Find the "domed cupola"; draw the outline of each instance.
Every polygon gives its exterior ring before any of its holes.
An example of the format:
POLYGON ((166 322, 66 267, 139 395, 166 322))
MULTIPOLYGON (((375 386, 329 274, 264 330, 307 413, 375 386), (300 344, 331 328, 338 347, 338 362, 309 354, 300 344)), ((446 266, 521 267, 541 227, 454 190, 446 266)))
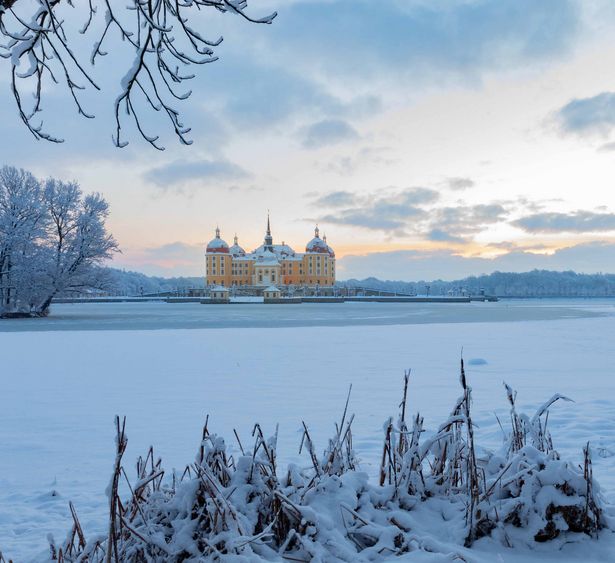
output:
POLYGON ((236 234, 234 237, 234 244, 230 247, 229 251, 231 255, 236 257, 239 256, 245 256, 245 251, 242 247, 238 245, 238 238, 236 234))
POLYGON ((206 248, 206 253, 222 253, 229 254, 229 246, 224 240, 220 238, 220 230, 217 226, 215 238, 211 240, 208 244, 206 248))
POLYGON ((319 237, 319 230, 317 225, 315 229, 315 234, 314 238, 307 243, 306 248, 306 253, 329 253, 328 247, 325 241, 319 237))

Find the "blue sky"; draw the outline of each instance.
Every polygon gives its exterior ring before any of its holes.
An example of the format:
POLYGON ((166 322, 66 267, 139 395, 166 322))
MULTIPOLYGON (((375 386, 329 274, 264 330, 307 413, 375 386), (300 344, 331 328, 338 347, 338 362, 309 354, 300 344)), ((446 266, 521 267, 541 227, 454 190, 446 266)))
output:
MULTIPOLYGON (((339 257, 339 277, 377 276, 390 279, 451 278, 501 269, 520 270, 538 267, 604 272, 613 261, 615 238, 615 70, 615 7, 607 1, 527 0, 378 0, 251 0, 248 11, 257 17, 277 10, 273 25, 253 25, 234 15, 206 11, 192 22, 209 38, 224 36, 216 62, 198 70, 189 101, 176 104, 192 129, 193 146, 179 145, 164 121, 148 113, 144 124, 159 135, 167 150, 159 154, 128 130, 129 146, 121 150, 112 147, 112 104, 131 55, 118 41, 94 70, 104 92, 83 98, 96 120, 78 118, 64 89, 49 86, 43 112, 46 127, 67 139, 61 146, 36 142, 20 124, 8 88, 8 63, 0 58, 0 119, 3 129, 2 162, 26 167, 42 177, 52 175, 79 181, 86 190, 101 191, 111 203, 110 226, 124 251, 113 261, 119 266, 162 275, 203 274, 203 248, 218 223, 228 241, 236 232, 245 248, 259 245, 269 208, 275 236, 301 251, 317 222, 339 257)), ((67 9, 67 23, 78 27, 79 12, 67 9)))

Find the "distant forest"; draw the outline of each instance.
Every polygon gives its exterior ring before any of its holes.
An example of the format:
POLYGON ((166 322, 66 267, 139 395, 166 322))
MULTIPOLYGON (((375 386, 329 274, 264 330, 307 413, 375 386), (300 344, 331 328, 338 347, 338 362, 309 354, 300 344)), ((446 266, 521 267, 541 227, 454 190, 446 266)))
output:
POLYGON ((173 277, 169 278, 152 276, 148 276, 142 273, 111 268, 105 268, 104 282, 100 288, 103 292, 114 295, 127 296, 144 296, 164 292, 173 292, 185 290, 189 288, 204 288, 204 277, 173 277))
MULTIPOLYGON (((482 289, 487 294, 502 297, 596 297, 615 296, 615 274, 581 274, 570 271, 533 270, 529 272, 519 273, 495 272, 489 275, 473 276, 453 281, 436 280, 432 281, 398 281, 382 280, 372 277, 361 280, 352 279, 338 282, 338 287, 362 287, 411 294, 421 294, 440 295, 468 293, 477 295, 482 289)), ((204 288, 204 277, 179 277, 169 278, 149 276, 136 272, 107 268, 103 290, 109 294, 134 296, 180 291, 190 288, 204 288)))
POLYGON ((501 297, 598 297, 615 296, 615 274, 581 274, 571 271, 533 270, 529 272, 520 273, 496 272, 487 275, 473 276, 453 281, 444 281, 440 280, 411 282, 405 281, 385 281, 374 278, 359 280, 352 279, 340 283, 341 286, 371 288, 402 293, 440 295, 469 293, 467 294, 479 294, 482 290, 486 294, 501 297))

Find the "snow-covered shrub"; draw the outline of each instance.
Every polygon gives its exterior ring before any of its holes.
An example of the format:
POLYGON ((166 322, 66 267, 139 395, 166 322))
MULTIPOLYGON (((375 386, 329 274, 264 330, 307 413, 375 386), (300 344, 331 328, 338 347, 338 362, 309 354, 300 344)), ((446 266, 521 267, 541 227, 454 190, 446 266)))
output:
POLYGON ((541 542, 557 538, 561 532, 583 532, 593 536, 603 524, 596 495, 598 488, 593 479, 589 443, 584 448, 584 466, 582 470, 569 462, 560 460, 559 454, 554 450, 551 436, 547 428, 548 410, 553 403, 559 400, 571 401, 567 397, 557 394, 539 408, 532 418, 517 413, 515 405, 516 393, 505 384, 508 399, 511 405, 511 431, 505 440, 501 451, 484 460, 485 487, 481 502, 477 509, 481 515, 479 526, 484 534, 492 530, 499 521, 528 530, 536 541, 541 542))
POLYGON ((348 416, 348 402, 323 455, 319 455, 305 423, 301 446, 310 458, 306 469, 291 464, 284 472, 277 467, 277 432, 267 439, 259 425, 254 425, 252 447, 248 450, 235 432, 240 454, 233 458, 222 438, 210 432, 206 421, 196 459, 180 474, 165 479, 160 460, 156 461, 152 450, 137 462, 137 482, 130 486, 130 497, 121 501, 118 491, 120 479, 128 480, 121 461, 127 444, 123 425, 117 420, 116 460, 109 490, 110 514, 108 537, 86 540, 72 505, 74 525, 64 545, 51 544, 51 559, 69 562, 136 561, 198 561, 209 560, 248 561, 375 561, 414 551, 450 553, 450 547, 435 539, 434 532, 446 521, 454 546, 460 553, 485 535, 506 546, 525 545, 583 534, 594 537, 607 524, 598 487, 592 476, 589 444, 585 447, 583 468, 559 459, 546 425, 550 404, 565 397, 555 395, 530 418, 517 412, 513 390, 505 386, 511 409, 511 426, 499 451, 489 452, 475 447, 471 413, 472 391, 466 379, 462 361, 460 380, 463 392, 445 422, 427 438, 419 413, 407 424, 406 407, 409 373, 405 374, 403 396, 398 420, 389 419, 384 426, 385 436, 379 484, 370 483, 367 474, 360 471, 352 443, 352 416, 348 416))

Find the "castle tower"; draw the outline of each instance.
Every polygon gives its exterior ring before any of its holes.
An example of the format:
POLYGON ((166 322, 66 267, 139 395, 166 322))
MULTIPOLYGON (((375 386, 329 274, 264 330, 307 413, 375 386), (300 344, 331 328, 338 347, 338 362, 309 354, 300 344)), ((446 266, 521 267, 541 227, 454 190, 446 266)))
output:
POLYGON ((271 233, 269 212, 267 218, 267 226, 266 235, 264 241, 264 245, 266 250, 273 251, 273 241, 271 233))

